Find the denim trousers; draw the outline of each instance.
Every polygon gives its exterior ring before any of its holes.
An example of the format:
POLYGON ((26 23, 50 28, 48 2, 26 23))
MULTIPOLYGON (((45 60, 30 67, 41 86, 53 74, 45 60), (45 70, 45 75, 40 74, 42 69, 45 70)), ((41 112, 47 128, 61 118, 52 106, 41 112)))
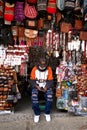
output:
MULTIPOLYGON (((33 110, 35 115, 40 115, 41 113, 41 111, 39 105, 39 92, 36 87, 32 87, 32 96, 31 94, 32 108, 33 110)), ((53 98, 53 93, 52 88, 48 88, 46 92, 44 93, 45 101, 45 106, 44 113, 46 114, 50 114, 52 108, 53 98)))

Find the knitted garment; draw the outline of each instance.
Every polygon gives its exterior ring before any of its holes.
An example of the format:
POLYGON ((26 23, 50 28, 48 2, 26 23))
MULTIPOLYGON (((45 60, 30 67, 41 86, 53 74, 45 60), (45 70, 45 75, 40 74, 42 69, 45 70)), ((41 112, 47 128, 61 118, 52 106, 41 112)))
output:
POLYGON ((5 7, 4 16, 4 20, 11 21, 14 19, 14 5, 12 6, 10 6, 5 3, 5 7))
POLYGON ((47 11, 48 13, 52 14, 56 13, 56 0, 48 0, 47 11))

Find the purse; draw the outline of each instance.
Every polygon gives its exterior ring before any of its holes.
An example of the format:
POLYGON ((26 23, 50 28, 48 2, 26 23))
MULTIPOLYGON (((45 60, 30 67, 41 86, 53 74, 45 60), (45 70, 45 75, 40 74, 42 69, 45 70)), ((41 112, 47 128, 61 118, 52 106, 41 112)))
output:
POLYGON ((32 19, 36 18, 38 13, 37 12, 36 7, 35 9, 35 5, 29 5, 26 1, 24 9, 24 13, 26 17, 32 19))
POLYGON ((80 31, 79 39, 82 40, 87 40, 87 31, 80 31))
POLYGON ((68 33, 72 28, 72 27, 71 23, 63 22, 62 22, 60 26, 60 28, 61 32, 66 33, 68 33))
POLYGON ((83 26, 82 20, 76 19, 75 20, 75 26, 74 26, 76 30, 81 30, 83 26))
POLYGON ((15 21, 23 21, 25 19, 24 10, 24 2, 21 2, 17 1, 15 5, 14 16, 15 21))

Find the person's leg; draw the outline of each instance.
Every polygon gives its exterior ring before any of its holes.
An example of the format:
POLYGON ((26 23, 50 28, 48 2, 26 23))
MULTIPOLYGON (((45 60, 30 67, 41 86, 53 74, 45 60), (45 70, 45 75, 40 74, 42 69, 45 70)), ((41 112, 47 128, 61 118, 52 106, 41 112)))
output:
POLYGON ((38 95, 38 91, 34 86, 32 89, 31 101, 32 99, 32 109, 34 110, 34 114, 38 116, 38 114, 39 116, 41 112, 39 106, 38 95))
POLYGON ((50 88, 46 91, 45 98, 46 96, 46 101, 45 114, 50 114, 52 108, 53 98, 53 93, 52 88, 50 88))

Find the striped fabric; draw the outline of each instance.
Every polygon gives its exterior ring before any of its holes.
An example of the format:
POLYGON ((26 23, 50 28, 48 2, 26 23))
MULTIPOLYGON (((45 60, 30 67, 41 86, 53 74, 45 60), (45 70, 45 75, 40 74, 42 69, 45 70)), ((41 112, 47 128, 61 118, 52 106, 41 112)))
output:
POLYGON ((65 9, 74 9, 75 8, 75 4, 76 0, 65 0, 65 9))
POLYGON ((34 5, 30 5, 27 3, 26 2, 24 9, 24 13, 27 18, 33 19, 37 17, 37 11, 34 5))

